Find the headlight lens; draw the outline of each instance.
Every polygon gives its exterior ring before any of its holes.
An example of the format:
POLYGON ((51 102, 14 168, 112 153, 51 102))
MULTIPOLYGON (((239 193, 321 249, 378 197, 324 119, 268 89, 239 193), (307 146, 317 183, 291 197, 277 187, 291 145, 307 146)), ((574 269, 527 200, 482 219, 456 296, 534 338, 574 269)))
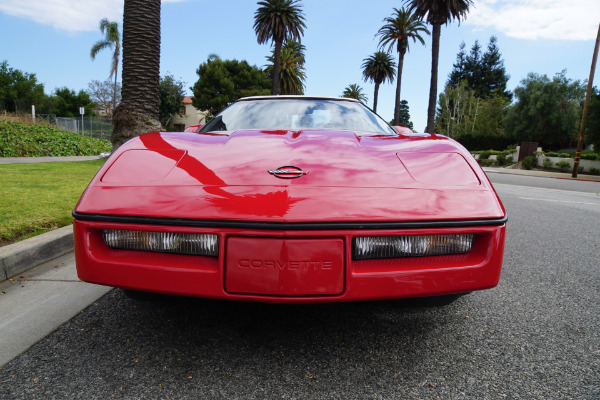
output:
POLYGON ((138 231, 125 230, 103 229, 103 237, 106 244, 109 248, 172 253, 209 256, 218 257, 219 242, 218 236, 213 234, 194 234, 184 233, 162 232, 138 231))
POLYGON ((352 256, 354 260, 415 257, 460 254, 464 254, 468 252, 472 249, 475 239, 476 234, 452 234, 450 235, 397 236, 363 237, 354 237, 353 242, 352 256))

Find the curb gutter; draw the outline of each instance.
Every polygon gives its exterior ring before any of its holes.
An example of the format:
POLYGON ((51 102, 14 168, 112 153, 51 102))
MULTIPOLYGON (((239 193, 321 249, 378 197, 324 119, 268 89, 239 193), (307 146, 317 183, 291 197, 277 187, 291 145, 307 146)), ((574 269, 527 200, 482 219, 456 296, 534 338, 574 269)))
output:
POLYGON ((10 245, 0 247, 0 282, 20 274, 25 271, 33 267, 51 260, 72 251, 74 246, 73 235, 73 226, 69 225, 10 245))

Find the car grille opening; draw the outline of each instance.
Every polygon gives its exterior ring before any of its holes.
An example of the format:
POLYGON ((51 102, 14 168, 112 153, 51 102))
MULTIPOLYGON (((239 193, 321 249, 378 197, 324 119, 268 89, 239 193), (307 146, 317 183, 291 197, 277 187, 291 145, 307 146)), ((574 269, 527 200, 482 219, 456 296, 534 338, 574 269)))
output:
POLYGON ((139 231, 127 230, 104 229, 102 233, 104 241, 109 248, 120 249, 158 252, 218 257, 219 243, 218 236, 213 234, 193 234, 187 233, 165 232, 139 231))
POLYGON ((448 235, 397 236, 359 237, 353 238, 352 258, 355 260, 418 257, 463 254, 468 253, 474 245, 476 234, 450 234, 448 235))

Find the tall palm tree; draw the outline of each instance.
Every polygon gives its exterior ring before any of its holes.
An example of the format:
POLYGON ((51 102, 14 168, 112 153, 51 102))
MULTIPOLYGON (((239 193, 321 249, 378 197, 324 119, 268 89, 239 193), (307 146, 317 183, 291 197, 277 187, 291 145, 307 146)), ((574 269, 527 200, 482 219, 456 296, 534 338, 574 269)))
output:
POLYGON ((118 68, 120 52, 120 35, 117 22, 112 22, 105 18, 100 21, 99 28, 101 32, 105 37, 94 44, 91 50, 90 55, 93 61, 100 51, 107 48, 114 48, 111 71, 109 76, 109 80, 114 74, 113 103, 112 112, 114 113, 116 107, 117 87, 118 68))
POLYGON ((418 17, 412 14, 404 8, 400 9, 394 8, 392 16, 384 19, 385 25, 381 27, 376 36, 380 36, 379 47, 384 48, 388 45, 388 52, 391 52, 394 46, 399 55, 396 92, 394 118, 394 124, 397 125, 400 117, 400 101, 403 64, 404 57, 409 48, 409 38, 414 42, 418 40, 421 44, 425 44, 424 40, 421 34, 430 34, 424 23, 419 20, 418 17))
POLYGON ((273 75, 272 94, 277 95, 279 86, 279 73, 281 52, 284 40, 289 39, 300 41, 306 27, 303 13, 298 0, 264 0, 257 3, 260 6, 255 13, 255 20, 254 27, 258 43, 263 44, 271 41, 274 43, 273 66, 273 75))
POLYGON ((441 25, 456 19, 460 22, 462 19, 466 18, 469 8, 473 4, 473 0, 405 0, 412 12, 421 19, 423 19, 433 26, 432 35, 432 57, 431 78, 429 99, 427 123, 426 131, 431 133, 434 129, 434 120, 436 108, 438 71, 439 52, 439 48, 441 29, 441 25))
MULTIPOLYGON (((282 47, 280 58, 279 81, 279 93, 286 95, 299 95, 304 94, 304 81, 306 77, 304 65, 305 59, 304 54, 305 50, 305 46, 290 38, 282 47)), ((274 52, 266 59, 271 63, 265 69, 267 77, 272 78, 274 67, 274 52)))
POLYGON ((358 100, 364 103, 367 103, 368 99, 364 93, 363 92, 363 88, 361 87, 357 84, 351 84, 345 88, 342 97, 351 98, 358 100))
POLYGON ((371 56, 363 60, 362 69, 363 67, 363 76, 365 81, 369 81, 369 80, 375 84, 373 106, 373 111, 377 113, 377 107, 379 86, 387 80, 391 83, 394 79, 396 73, 395 69, 396 65, 389 54, 382 51, 378 51, 371 56))
POLYGON ((111 139, 114 150, 126 141, 131 138, 145 132, 161 130, 161 125, 159 121, 159 95, 160 43, 161 39, 160 22, 161 0, 124 0, 123 27, 123 57, 121 102, 118 106, 113 117, 113 133, 111 139))

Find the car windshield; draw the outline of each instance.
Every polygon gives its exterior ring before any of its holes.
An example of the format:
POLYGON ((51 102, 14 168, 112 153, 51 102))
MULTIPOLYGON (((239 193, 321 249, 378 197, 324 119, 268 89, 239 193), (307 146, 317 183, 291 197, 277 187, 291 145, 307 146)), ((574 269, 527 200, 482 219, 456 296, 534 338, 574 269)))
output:
POLYGON ((299 98, 300 99, 281 98, 279 99, 251 99, 238 101, 226 109, 201 128, 199 132, 230 131, 250 129, 273 130, 294 130, 317 129, 346 130, 363 134, 378 135, 394 135, 395 131, 384 121, 361 103, 346 100, 299 98))

